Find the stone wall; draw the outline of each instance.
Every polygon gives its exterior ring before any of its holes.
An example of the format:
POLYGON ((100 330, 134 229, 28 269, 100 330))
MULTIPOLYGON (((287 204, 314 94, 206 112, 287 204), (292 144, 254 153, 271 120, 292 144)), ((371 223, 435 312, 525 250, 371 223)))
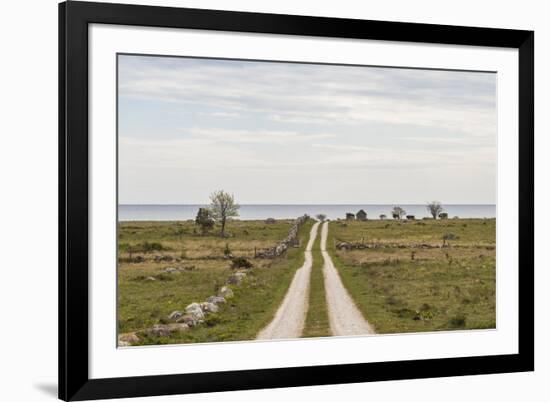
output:
POLYGON ((300 227, 309 219, 309 215, 304 215, 299 217, 294 221, 287 237, 280 242, 275 246, 271 248, 257 252, 254 258, 275 258, 285 253, 288 248, 298 245, 298 232, 300 227))

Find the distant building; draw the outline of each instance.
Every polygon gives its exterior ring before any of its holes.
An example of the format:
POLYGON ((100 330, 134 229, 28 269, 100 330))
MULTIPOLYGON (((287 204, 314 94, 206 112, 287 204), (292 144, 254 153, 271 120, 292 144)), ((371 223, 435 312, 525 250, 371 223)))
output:
POLYGON ((356 217, 357 220, 363 221, 367 220, 367 213, 362 209, 357 212, 356 217))
POLYGON ((352 213, 346 213, 346 220, 355 220, 355 215, 352 213))

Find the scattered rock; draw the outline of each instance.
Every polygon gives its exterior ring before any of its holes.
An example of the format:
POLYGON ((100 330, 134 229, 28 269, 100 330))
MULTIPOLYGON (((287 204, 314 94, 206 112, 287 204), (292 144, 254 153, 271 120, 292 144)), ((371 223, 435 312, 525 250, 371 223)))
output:
POLYGON ((185 331, 189 329, 189 325, 186 323, 175 323, 171 324, 159 324, 145 330, 143 332, 149 336, 164 337, 170 336, 172 333, 185 331))
POLYGON ((233 297, 234 295, 232 289, 227 286, 223 286, 218 293, 218 296, 222 297, 225 299, 229 299, 233 297))
POLYGON ((179 318, 183 316, 183 313, 180 311, 174 311, 169 315, 169 319, 175 321, 179 319, 179 318))
POLYGON ((170 324, 168 325, 171 332, 183 332, 188 330, 190 326, 185 323, 176 323, 174 324, 170 324))
POLYGON ((134 332, 130 333, 120 334, 118 337, 118 345, 121 346, 130 346, 135 343, 139 342, 139 338, 134 332))
POLYGON ((148 335, 151 336, 164 337, 169 336, 172 331, 169 325, 157 324, 159 325, 154 325, 154 326, 143 331, 148 335))
POLYGON ((164 272, 169 273, 174 273, 179 272, 179 269, 171 267, 164 269, 164 272))
POLYGON ((204 317, 204 312, 202 311, 201 306, 197 303, 192 303, 186 307, 185 312, 190 315, 197 320, 203 320, 205 316, 204 317))
POLYGON ((352 247, 352 245, 350 243, 346 242, 341 242, 336 245, 336 247, 337 249, 342 250, 342 249, 346 250, 350 250, 352 247))
POLYGON ((189 327, 193 327, 197 325, 199 322, 199 320, 195 319, 194 316, 190 315, 191 314, 186 314, 179 318, 176 322, 185 324, 189 327))
POLYGON ((212 303, 216 305, 218 304, 222 304, 226 303, 226 299, 224 297, 220 296, 209 296, 206 301, 210 303, 212 303))
POLYGON ((205 302, 200 304, 201 309, 204 313, 208 314, 209 313, 215 313, 219 311, 219 307, 215 304, 210 302, 205 302))
POLYGON ((149 276, 150 277, 146 277, 145 280, 146 281, 156 281, 156 278, 155 277, 149 276))
POLYGON ((246 277, 246 273, 242 272, 237 272, 233 274, 227 279, 227 283, 229 284, 240 285, 245 277, 246 277))

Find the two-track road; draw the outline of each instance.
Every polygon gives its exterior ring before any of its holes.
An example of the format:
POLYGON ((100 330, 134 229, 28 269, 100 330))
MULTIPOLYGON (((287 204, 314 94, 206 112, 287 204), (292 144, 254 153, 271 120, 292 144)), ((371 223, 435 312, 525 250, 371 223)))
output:
POLYGON ((272 321, 258 334, 257 340, 297 338, 301 336, 304 327, 308 306, 311 269, 313 260, 311 251, 318 233, 319 222, 316 222, 313 226, 310 233, 310 237, 306 247, 304 264, 297 270, 286 294, 272 321))
MULTIPOLYGON (((257 336, 257 340, 299 338, 302 334, 309 305, 309 293, 312 262, 312 248, 317 236, 319 224, 318 222, 313 225, 305 252, 305 262, 296 272, 287 292, 273 319, 257 336)), ((321 251, 324 261, 323 272, 329 321, 332 335, 336 336, 373 334, 374 330, 359 310, 343 284, 330 256, 326 250, 326 245, 328 233, 328 222, 323 222, 321 236, 321 251)))

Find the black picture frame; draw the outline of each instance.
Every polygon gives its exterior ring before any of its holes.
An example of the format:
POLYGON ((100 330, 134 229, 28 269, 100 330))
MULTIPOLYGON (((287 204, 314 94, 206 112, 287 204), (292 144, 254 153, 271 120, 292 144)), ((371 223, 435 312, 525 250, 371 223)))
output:
POLYGON ((376 21, 192 9, 70 1, 59 5, 59 398, 66 400, 82 400, 283 387, 482 374, 529 371, 534 370, 534 31, 376 21), (519 150, 519 337, 518 354, 319 366, 186 374, 96 379, 89 379, 88 319, 88 192, 88 27, 91 23, 209 30, 396 41, 515 48, 519 53, 519 150))

